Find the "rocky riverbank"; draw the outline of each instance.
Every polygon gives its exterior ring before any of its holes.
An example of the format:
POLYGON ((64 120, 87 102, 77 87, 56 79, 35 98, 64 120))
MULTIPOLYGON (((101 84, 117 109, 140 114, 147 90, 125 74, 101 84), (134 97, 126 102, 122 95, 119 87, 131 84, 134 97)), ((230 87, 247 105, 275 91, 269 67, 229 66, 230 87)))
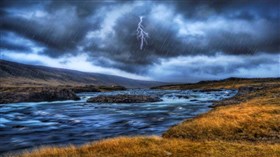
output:
POLYGON ((18 88, 2 89, 0 93, 0 104, 10 103, 25 102, 32 102, 51 101, 72 100, 77 100, 81 99, 71 90, 69 89, 60 88, 38 87, 36 88, 18 88))
POLYGON ((125 87, 121 86, 97 86, 91 85, 88 85, 84 86, 61 86, 64 88, 70 89, 76 93, 89 92, 102 92, 113 91, 117 91, 128 90, 125 87))
MULTIPOLYGON (((261 91, 268 90, 274 88, 280 87, 280 84, 266 84, 264 85, 256 85, 240 87, 238 88, 238 92, 234 97, 222 100, 223 101, 215 101, 211 107, 216 107, 221 106, 232 105, 241 103, 245 102, 249 99, 265 96, 265 93, 261 91)), ((277 96, 280 97, 280 96, 279 92, 277 96)))
POLYGON ((95 92, 112 91, 121 90, 125 90, 127 89, 121 86, 98 86, 88 85, 86 86, 61 86, 39 87, 0 87, 0 104, 12 103, 23 102, 31 102, 52 101, 73 100, 77 100, 81 99, 76 95, 76 93, 85 92, 95 92))
POLYGON ((167 85, 154 87, 151 89, 172 90, 191 90, 203 92, 215 91, 219 91, 223 89, 231 89, 238 90, 238 92, 234 97, 220 101, 215 101, 211 107, 215 107, 222 106, 238 104, 246 101, 253 98, 258 97, 264 96, 263 90, 268 90, 274 88, 276 88, 280 86, 280 78, 255 78, 251 79, 245 78, 229 78, 224 80, 216 81, 202 81, 197 83, 183 84, 177 84, 167 85))

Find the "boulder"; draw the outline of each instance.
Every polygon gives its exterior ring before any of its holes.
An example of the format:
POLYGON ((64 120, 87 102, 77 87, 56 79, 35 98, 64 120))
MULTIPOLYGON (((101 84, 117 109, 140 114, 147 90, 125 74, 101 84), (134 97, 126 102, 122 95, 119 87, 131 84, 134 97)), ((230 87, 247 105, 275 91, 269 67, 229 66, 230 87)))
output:
POLYGON ((96 103, 136 103, 153 102, 157 102, 162 101, 159 97, 153 96, 135 95, 114 95, 108 96, 100 95, 102 96, 93 97, 88 99, 87 102, 96 103))
POLYGON ((0 104, 10 103, 25 102, 34 102, 49 101, 53 101, 72 100, 78 100, 80 99, 73 91, 69 89, 65 89, 50 87, 45 87, 31 88, 25 87, 27 88, 13 88, 9 90, 1 91, 0 94, 0 104))

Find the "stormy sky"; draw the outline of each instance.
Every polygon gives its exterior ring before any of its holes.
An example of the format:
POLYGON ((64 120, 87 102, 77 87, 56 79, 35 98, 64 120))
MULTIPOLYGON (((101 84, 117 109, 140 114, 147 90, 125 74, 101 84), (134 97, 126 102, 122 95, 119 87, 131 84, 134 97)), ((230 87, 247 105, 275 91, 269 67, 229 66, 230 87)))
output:
POLYGON ((0 30, 1 36, 0 43, 1 59, 37 65, 44 65, 48 66, 117 75, 136 79, 153 80, 173 82, 196 82, 200 80, 219 79, 230 77, 280 77, 280 1, 276 0, 214 0, 210 1, 202 0, 158 1, 89 1, 67 0, 43 1, 1 0, 0 5, 0 30), (137 36, 137 28, 141 15, 143 19, 143 30, 148 33, 147 42, 141 51, 140 46, 141 41, 137 36))

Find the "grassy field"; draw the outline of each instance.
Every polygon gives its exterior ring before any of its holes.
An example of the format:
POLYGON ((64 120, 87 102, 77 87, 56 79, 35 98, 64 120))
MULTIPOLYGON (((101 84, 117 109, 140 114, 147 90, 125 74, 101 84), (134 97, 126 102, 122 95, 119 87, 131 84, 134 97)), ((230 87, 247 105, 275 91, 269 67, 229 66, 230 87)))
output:
MULTIPOLYGON (((224 106, 218 107, 211 111, 196 118, 188 120, 180 124, 169 129, 163 136, 167 138, 177 138, 199 140, 215 140, 238 141, 247 141, 258 142, 267 141, 276 143, 280 143, 280 99, 279 94, 280 88, 279 86, 271 89, 262 91, 265 95, 257 97, 250 99, 245 102, 236 105, 224 106)), ((260 92, 255 92, 255 94, 260 94, 260 92)))
MULTIPOLYGON (((149 137, 121 137, 103 140, 81 146, 55 147, 45 147, 21 154, 18 156, 29 157, 62 156, 73 156, 114 157, 125 156, 130 157, 135 156, 148 157, 152 156, 157 157, 172 156, 195 157, 230 157, 234 156, 241 157, 280 157, 280 83, 278 80, 274 81, 260 81, 256 82, 247 80, 235 87, 240 89, 244 87, 252 86, 255 88, 249 88, 235 97, 224 101, 235 102, 239 103, 222 106, 218 106, 209 112, 192 119, 187 120, 171 128, 160 137, 155 136, 149 137), (236 99, 243 101, 233 101, 236 99)), ((233 88, 230 81, 227 83, 221 81, 221 84, 215 83, 220 88, 233 88)), ((192 85, 198 87, 213 88, 213 85, 192 85)), ((183 88, 181 86, 168 86, 169 89, 183 88)), ((166 87, 161 88, 166 89, 166 87)))
POLYGON ((153 87, 153 89, 167 89, 165 90, 172 89, 176 89, 180 90, 189 89, 218 89, 222 88, 229 89, 237 89, 241 87, 250 86, 262 86, 271 85, 280 84, 280 78, 255 78, 251 79, 243 78, 229 78, 227 79, 215 81, 202 81, 197 83, 183 84, 177 84, 165 85, 161 86, 153 87))
POLYGON ((61 148, 57 147, 47 147, 35 150, 33 152, 20 155, 22 157, 45 157, 49 156, 66 157, 70 156, 73 157, 79 157, 83 156, 88 157, 166 157, 170 156, 183 157, 232 157, 238 156, 243 157, 247 156, 254 157, 262 157, 266 156, 273 157, 278 157, 280 154, 280 145, 278 144, 257 143, 239 142, 227 142, 218 140, 210 141, 194 141, 186 139, 172 139, 157 137, 121 137, 117 138, 103 140, 98 142, 85 145, 81 147, 70 146, 61 148))

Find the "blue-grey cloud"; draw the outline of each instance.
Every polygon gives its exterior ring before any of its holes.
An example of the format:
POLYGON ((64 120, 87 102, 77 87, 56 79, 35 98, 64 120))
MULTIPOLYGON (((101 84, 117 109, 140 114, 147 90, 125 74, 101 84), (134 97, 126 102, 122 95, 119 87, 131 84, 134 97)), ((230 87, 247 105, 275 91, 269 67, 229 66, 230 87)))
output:
MULTIPOLYGON (((22 38, 32 41, 34 47, 41 47, 40 51, 36 52, 53 58, 57 58, 69 55, 74 56, 83 53, 87 54, 88 60, 99 66, 106 67, 113 67, 127 72, 145 75, 149 74, 149 68, 162 64, 162 60, 171 60, 175 58, 192 56, 194 57, 201 56, 233 55, 242 58, 245 56, 275 55, 279 54, 280 36, 278 29, 280 26, 279 8, 280 2, 276 0, 272 0, 268 2, 261 0, 257 0, 253 2, 248 0, 222 1, 217 0, 211 1, 149 1, 87 1, 83 2, 62 0, 58 1, 21 1, 17 0, 9 1, 5 0, 1 1, 0 14, 1 17, 0 24, 1 36, 9 38, 6 34, 13 33, 22 38), (139 15, 144 17, 143 23, 145 31, 149 33, 148 44, 144 46, 144 50, 139 50, 139 41, 136 37, 136 28, 139 21, 139 15)), ((220 66, 213 65, 203 70, 192 68, 206 75, 211 74, 221 75, 220 72, 230 74, 241 68, 249 69, 256 66, 255 60, 250 60, 242 65, 238 62, 227 65, 226 70, 221 69, 220 66)), ((17 52, 33 52, 33 49, 27 46, 23 43, 14 43, 9 40, 1 40, 1 49, 6 49, 17 52)), ((266 60, 259 60, 258 64, 268 64, 266 60)), ((186 74, 181 70, 184 75, 186 74)))

